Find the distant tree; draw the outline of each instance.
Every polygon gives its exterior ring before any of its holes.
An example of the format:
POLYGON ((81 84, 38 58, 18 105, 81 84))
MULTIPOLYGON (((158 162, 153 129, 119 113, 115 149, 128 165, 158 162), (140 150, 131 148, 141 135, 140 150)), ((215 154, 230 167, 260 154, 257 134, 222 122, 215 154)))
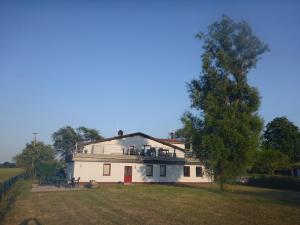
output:
POLYGON ((104 138, 99 134, 99 132, 98 131, 94 129, 90 129, 82 126, 76 129, 76 130, 69 126, 66 126, 53 133, 52 137, 54 144, 53 143, 54 148, 58 154, 62 157, 65 157, 72 153, 72 152, 75 148, 76 144, 80 143, 81 142, 90 142, 100 140, 104 138))
POLYGON ((285 117, 279 117, 274 119, 269 123, 267 125, 263 135, 263 145, 267 148, 271 148, 275 150, 277 150, 287 155, 291 161, 293 163, 299 160, 300 160, 300 137, 299 128, 291 122, 285 117))
MULTIPOLYGON (((210 25, 206 34, 201 33, 196 36, 204 42, 202 58, 202 74, 199 79, 191 81, 188 85, 192 107, 197 110, 201 110, 202 115, 202 119, 198 118, 197 121, 203 121, 203 128, 196 132, 200 143, 199 148, 195 149, 200 157, 209 167, 209 169, 214 171, 216 180, 219 181, 221 190, 223 190, 223 185, 228 179, 232 179, 236 176, 247 166, 254 151, 258 146, 259 142, 259 138, 263 123, 257 112, 260 104, 260 100, 258 92, 256 88, 250 86, 247 81, 248 72, 255 67, 260 55, 264 53, 268 48, 266 44, 261 41, 253 34, 249 25, 245 22, 235 22, 225 15, 221 20, 210 25)), ((190 119, 185 125, 184 130, 190 131, 190 127, 196 127, 199 122, 195 122, 190 119)), ((188 134, 189 138, 193 139, 192 135, 188 134)))
POLYGON ((271 149, 264 149, 263 147, 263 149, 257 152, 256 158, 255 162, 253 166, 253 172, 260 173, 265 173, 269 174, 274 175, 275 171, 276 170, 281 169, 285 169, 290 167, 290 162, 289 157, 285 154, 277 150, 271 149))
POLYGON ((82 141, 89 142, 95 141, 103 139, 103 138, 99 133, 97 130, 93 129, 90 129, 82 126, 78 128, 77 129, 77 133, 79 136, 79 137, 82 141))
POLYGON ((28 143, 21 153, 15 156, 14 159, 16 163, 17 167, 19 167, 24 168, 25 172, 29 175, 33 177, 37 176, 40 172, 40 170, 39 170, 43 165, 48 164, 53 164, 56 162, 55 159, 55 152, 53 148, 49 145, 44 144, 43 142, 39 142, 35 144, 32 142, 33 143, 28 143))
POLYGON ((11 163, 6 161, 6 163, 5 161, 2 165, 1 163, 0 166, 2 168, 15 168, 16 167, 15 163, 11 163))
POLYGON ((54 142, 53 146, 57 154, 58 153, 61 157, 65 157, 72 153, 73 149, 74 150, 76 143, 80 142, 81 140, 80 136, 77 133, 72 127, 68 126, 61 128, 57 131, 53 133, 52 138, 54 142))

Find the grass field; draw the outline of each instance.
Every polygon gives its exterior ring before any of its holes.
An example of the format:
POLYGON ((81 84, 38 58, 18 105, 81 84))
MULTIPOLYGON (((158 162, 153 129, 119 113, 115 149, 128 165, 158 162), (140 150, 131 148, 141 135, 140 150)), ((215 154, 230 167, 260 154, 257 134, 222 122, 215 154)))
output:
POLYGON ((22 173, 23 170, 19 168, 0 168, 0 183, 8 179, 8 178, 19 174, 22 173))
POLYGON ((28 192, 32 184, 28 181, 21 181, 22 193, 16 200, 12 208, 7 214, 4 220, 4 224, 10 225, 23 224, 34 224, 53 225, 68 224, 77 225, 82 224, 86 225, 93 224, 181 224, 220 225, 224 224, 228 225, 239 224, 272 225, 283 224, 293 225, 299 224, 300 218, 300 192, 281 191, 241 186, 228 186, 225 193, 219 192, 216 186, 210 184, 188 187, 161 185, 108 185, 102 186, 96 189, 62 192, 54 192, 32 193, 28 192), (38 223, 28 223, 28 221, 34 221, 38 223))

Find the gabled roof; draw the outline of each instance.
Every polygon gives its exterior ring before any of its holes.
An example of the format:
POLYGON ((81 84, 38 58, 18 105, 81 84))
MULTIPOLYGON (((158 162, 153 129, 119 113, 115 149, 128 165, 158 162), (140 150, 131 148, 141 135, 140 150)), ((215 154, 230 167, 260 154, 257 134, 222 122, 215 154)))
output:
MULTIPOLYGON (((104 142, 114 140, 130 137, 137 136, 141 136, 145 138, 147 138, 160 143, 166 145, 170 147, 184 151, 187 151, 184 149, 179 147, 162 140, 170 140, 168 139, 161 139, 155 138, 151 136, 145 134, 141 132, 135 132, 137 133, 125 134, 127 135, 117 136, 113 137, 104 139, 97 141, 86 143, 83 144, 84 146, 92 144, 104 142)), ((181 143, 180 141, 179 143, 181 143)))

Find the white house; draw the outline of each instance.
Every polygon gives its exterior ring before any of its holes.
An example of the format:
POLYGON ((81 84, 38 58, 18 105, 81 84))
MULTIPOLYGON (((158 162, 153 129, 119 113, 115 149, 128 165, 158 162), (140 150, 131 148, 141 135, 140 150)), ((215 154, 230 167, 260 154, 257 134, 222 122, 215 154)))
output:
POLYGON ((199 160, 188 155, 183 143, 173 139, 161 139, 155 138, 140 132, 123 135, 123 131, 119 131, 118 136, 86 144, 81 149, 76 151, 69 157, 67 167, 67 174, 68 178, 80 178, 80 182, 88 182, 91 180, 98 182, 113 183, 117 182, 132 183, 155 182, 210 182, 210 178, 206 175, 204 167, 199 160))

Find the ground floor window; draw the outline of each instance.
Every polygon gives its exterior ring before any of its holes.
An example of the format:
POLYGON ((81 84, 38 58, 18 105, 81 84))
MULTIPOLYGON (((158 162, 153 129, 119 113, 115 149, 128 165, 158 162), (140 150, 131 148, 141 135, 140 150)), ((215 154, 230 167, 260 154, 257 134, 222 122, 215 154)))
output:
POLYGON ((203 175, 202 167, 196 167, 196 177, 202 177, 203 175))
POLYGON ((160 176, 162 177, 166 176, 166 165, 160 165, 160 176))
POLYGON ((146 168, 146 176, 153 176, 153 165, 147 165, 146 168))
POLYGON ((103 164, 103 176, 110 176, 111 174, 111 164, 103 164))
POLYGON ((184 177, 190 177, 190 166, 184 166, 184 177))

